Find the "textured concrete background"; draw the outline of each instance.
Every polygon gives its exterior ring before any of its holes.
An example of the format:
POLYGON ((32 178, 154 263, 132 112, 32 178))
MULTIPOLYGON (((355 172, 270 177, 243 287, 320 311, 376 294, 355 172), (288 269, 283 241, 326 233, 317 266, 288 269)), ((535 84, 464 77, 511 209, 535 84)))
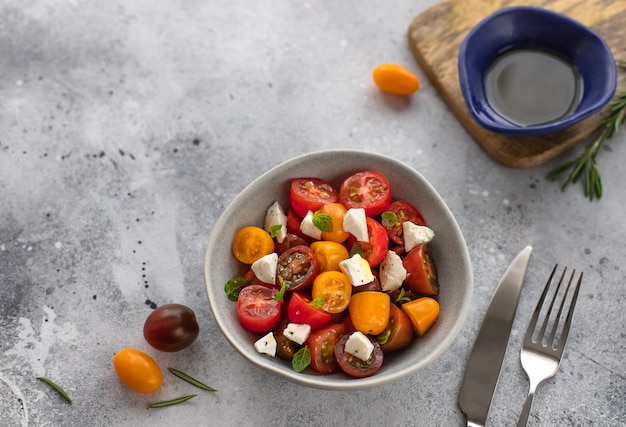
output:
POLYGON ((578 185, 564 192, 543 177, 564 158, 530 170, 513 170, 496 164, 474 143, 449 112, 412 57, 405 38, 410 19, 436 1, 251 2, 180 0, 161 1, 5 0, 0 11, 0 426, 172 425, 464 425, 456 400, 465 363, 495 285, 512 257, 528 243, 535 248, 499 384, 490 412, 490 425, 514 425, 528 388, 518 355, 524 329, 548 273, 556 262, 585 271, 585 282, 560 373, 539 388, 530 425, 618 426, 626 420, 625 282, 626 228, 623 214, 626 201, 623 166, 626 155, 626 136, 615 139, 599 157, 606 194, 600 202, 588 203, 578 185), (207 304, 202 274, 203 252, 214 222, 233 197, 254 178, 282 161, 307 152, 336 147, 361 149, 393 156, 420 171, 440 192, 457 218, 467 240, 475 274, 473 307, 458 339, 433 365, 395 384, 352 393, 322 391, 291 384, 257 369, 237 354, 217 330, 207 304), (147 411, 146 404, 197 391, 168 376, 155 395, 139 395, 122 386, 111 367, 113 354, 128 345, 148 352, 163 366, 175 366, 219 389, 180 406, 147 411), (154 306, 172 302, 184 303, 195 310, 202 332, 195 344, 181 353, 167 354, 152 350, 142 337, 143 322, 154 306), (409 100, 384 96, 371 84, 371 69, 380 62, 403 63, 421 77, 423 88, 409 100), (75 398, 71 407, 34 377, 42 375, 54 379, 75 398))

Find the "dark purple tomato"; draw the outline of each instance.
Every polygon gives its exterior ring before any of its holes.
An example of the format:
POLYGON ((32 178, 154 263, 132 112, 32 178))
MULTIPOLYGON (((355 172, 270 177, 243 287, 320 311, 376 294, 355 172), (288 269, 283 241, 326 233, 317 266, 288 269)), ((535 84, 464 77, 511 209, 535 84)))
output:
POLYGON ((144 325, 144 337, 150 345, 158 350, 166 352, 175 352, 184 349, 193 343, 199 334, 199 325, 196 319, 195 314, 190 308, 180 304, 167 304, 157 308, 148 316, 144 325))

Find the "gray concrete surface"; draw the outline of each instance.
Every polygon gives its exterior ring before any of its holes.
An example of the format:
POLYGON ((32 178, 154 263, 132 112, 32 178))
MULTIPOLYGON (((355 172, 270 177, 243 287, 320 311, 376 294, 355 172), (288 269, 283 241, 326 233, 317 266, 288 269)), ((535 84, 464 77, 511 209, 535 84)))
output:
POLYGON ((626 151, 624 134, 610 143, 598 158, 604 181, 605 197, 591 204, 576 185, 564 193, 544 175, 573 153, 530 170, 509 169, 492 161, 455 120, 412 57, 405 38, 410 19, 436 1, 244 2, 217 0, 153 1, 5 0, 0 7, 0 426, 304 425, 454 426, 465 422, 456 400, 466 360, 492 293, 509 260, 527 243, 535 247, 489 421, 494 426, 515 425, 528 386, 517 356, 524 331, 541 288, 554 262, 584 270, 586 278, 560 373, 539 388, 530 422, 532 426, 619 426, 626 421, 625 305, 626 203, 623 168, 626 151), (236 353, 219 333, 208 308, 202 274, 203 252, 212 227, 226 205, 254 178, 282 161, 307 152, 340 147, 366 150, 393 156, 420 171, 445 198, 463 230, 472 258, 476 283, 471 312, 458 339, 433 365, 392 385, 351 393, 322 391, 291 384, 255 368, 236 353), (114 353, 128 345, 151 353, 162 366, 176 366, 220 390, 176 407, 147 411, 146 404, 194 392, 190 386, 169 377, 155 395, 139 395, 122 386, 111 367, 114 353), (193 346, 175 355, 155 352, 142 338, 143 322, 154 306, 172 302, 189 305, 199 317, 201 335, 193 346), (422 89, 409 100, 384 96, 372 85, 371 70, 380 62, 402 63, 421 77, 422 89), (34 377, 42 375, 54 379, 73 396, 70 406, 34 377))

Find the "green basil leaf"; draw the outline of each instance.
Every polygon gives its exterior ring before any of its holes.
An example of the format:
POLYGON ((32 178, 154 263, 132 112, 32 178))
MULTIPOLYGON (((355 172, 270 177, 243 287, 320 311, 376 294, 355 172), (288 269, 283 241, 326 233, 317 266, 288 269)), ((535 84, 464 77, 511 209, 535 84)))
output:
POLYGON ((279 301, 283 299, 285 292, 287 288, 287 285, 283 278, 280 276, 278 276, 281 287, 279 291, 273 299, 276 301, 279 301))
POLYGON ((275 238, 277 233, 282 229, 282 225, 281 224, 277 224, 270 227, 269 233, 272 238, 275 238))
POLYGON ((392 330, 388 329, 383 333, 381 334, 376 337, 377 340, 380 345, 383 345, 387 343, 391 335, 391 331, 392 330))
POLYGON ((386 211, 381 214, 381 224, 385 227, 391 227, 395 226, 398 222, 398 218, 396 214, 390 211, 386 211))
POLYGON ((313 299, 310 303, 310 304, 313 308, 320 309, 322 308, 326 301, 326 298, 321 296, 313 299))
POLYGON ((333 224, 331 216, 327 214, 324 214, 318 211, 313 214, 312 220, 315 227, 324 232, 333 232, 333 224))
POLYGON ((227 282, 224 287, 224 290, 227 295, 228 299, 232 301, 237 301, 239 293, 249 282, 248 280, 242 277, 235 277, 227 282))
POLYGON ((295 372, 300 372, 307 368, 310 364, 311 360, 311 354, 309 348, 306 346, 304 346, 294 354, 292 361, 292 367, 295 372))

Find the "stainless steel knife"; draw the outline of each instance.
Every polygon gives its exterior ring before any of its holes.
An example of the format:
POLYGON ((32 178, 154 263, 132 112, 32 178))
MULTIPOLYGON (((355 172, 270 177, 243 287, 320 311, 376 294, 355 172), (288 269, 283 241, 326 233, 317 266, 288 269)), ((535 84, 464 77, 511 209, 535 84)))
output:
POLYGON ((459 406, 466 415, 468 427, 484 427, 493 395, 498 379, 508 342, 517 307, 522 286, 533 247, 527 246, 517 255, 504 274, 491 300, 474 344, 466 369, 459 397, 459 406))

